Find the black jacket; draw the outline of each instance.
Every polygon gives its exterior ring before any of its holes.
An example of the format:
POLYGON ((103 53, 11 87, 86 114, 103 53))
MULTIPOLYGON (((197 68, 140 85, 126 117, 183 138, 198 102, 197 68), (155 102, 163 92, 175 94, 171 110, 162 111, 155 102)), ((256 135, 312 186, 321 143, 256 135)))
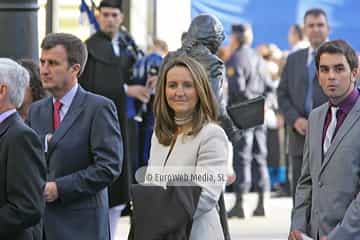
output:
POLYGON ((41 218, 44 212, 45 204, 43 197, 43 189, 45 185, 46 173, 45 161, 40 140, 33 130, 26 126, 16 112, 0 124, 0 240, 42 240, 41 218))
POLYGON ((130 162, 128 158, 126 139, 127 139, 127 121, 126 98, 123 85, 129 82, 133 61, 133 60, 127 53, 126 46, 121 40, 119 45, 120 49, 120 57, 114 55, 111 39, 106 35, 99 31, 93 35, 85 42, 88 50, 88 59, 83 74, 80 76, 79 81, 80 85, 85 89, 92 92, 106 97, 110 99, 114 102, 117 109, 118 117, 124 142, 124 158, 121 176, 109 187, 109 203, 110 207, 128 202, 129 198, 129 185, 131 181, 131 174, 130 162))

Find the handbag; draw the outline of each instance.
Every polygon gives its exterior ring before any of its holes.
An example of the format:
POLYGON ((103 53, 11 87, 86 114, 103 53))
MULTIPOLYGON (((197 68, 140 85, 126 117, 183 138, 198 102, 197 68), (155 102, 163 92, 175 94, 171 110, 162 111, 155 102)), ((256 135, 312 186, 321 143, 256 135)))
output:
POLYGON ((261 125, 264 123, 264 110, 265 98, 262 96, 260 96, 255 98, 243 101, 226 107, 228 113, 230 117, 233 121, 236 127, 240 129, 246 129, 261 125))
POLYGON ((133 207, 129 240, 188 240, 190 235, 193 218, 201 192, 201 187, 197 186, 168 186, 165 190, 162 186, 133 184, 131 187, 131 194, 133 207))

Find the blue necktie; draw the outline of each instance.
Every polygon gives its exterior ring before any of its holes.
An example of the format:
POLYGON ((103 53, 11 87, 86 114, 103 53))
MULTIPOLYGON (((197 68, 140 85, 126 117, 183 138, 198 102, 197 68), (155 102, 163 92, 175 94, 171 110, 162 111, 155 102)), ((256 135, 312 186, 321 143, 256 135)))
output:
POLYGON ((305 103, 305 104, 304 108, 307 115, 310 113, 313 107, 313 85, 316 71, 315 60, 316 51, 314 49, 311 54, 311 60, 307 68, 308 68, 308 86, 306 94, 305 103))

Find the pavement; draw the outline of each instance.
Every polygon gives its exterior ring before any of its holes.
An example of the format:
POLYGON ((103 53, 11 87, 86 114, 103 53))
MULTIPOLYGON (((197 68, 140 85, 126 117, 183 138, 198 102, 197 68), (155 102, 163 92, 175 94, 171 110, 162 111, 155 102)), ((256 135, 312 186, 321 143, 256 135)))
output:
MULTIPOLYGON (((266 217, 252 217, 251 213, 255 207, 257 200, 256 194, 251 193, 244 196, 244 207, 246 218, 244 219, 229 219, 229 226, 232 240, 286 240, 289 229, 292 204, 291 198, 267 198, 266 205, 266 217)), ((126 240, 129 229, 129 218, 123 216, 119 222, 117 235, 115 240, 126 240)), ((231 208, 235 200, 234 194, 225 194, 225 200, 227 208, 231 208)))

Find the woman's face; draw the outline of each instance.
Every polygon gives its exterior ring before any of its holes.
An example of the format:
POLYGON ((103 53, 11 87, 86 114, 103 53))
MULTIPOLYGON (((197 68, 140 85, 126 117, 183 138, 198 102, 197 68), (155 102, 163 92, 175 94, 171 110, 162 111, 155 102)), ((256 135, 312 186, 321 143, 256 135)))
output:
POLYGON ((180 66, 176 66, 167 71, 165 93, 167 102, 170 108, 175 112, 175 116, 180 117, 185 117, 189 115, 194 112, 196 105, 198 101, 198 95, 195 88, 194 81, 189 70, 185 67, 180 66))

